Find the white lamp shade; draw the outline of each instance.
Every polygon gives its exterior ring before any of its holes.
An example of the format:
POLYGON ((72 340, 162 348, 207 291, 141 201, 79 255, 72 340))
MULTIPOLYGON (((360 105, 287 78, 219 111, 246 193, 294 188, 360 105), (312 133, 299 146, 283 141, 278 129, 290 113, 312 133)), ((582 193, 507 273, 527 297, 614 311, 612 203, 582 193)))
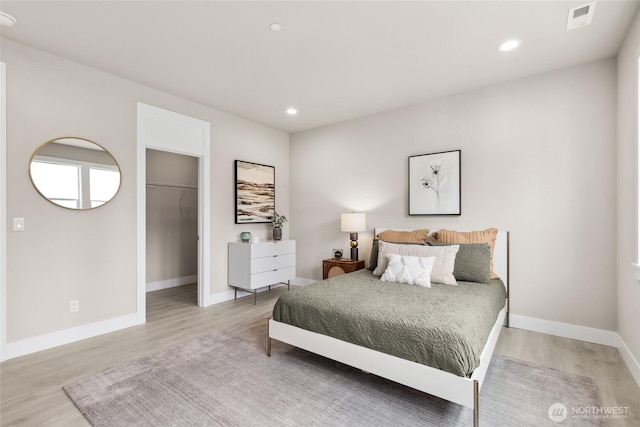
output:
POLYGON ((346 213, 341 215, 341 231, 346 232, 357 232, 366 230, 366 213, 346 213))

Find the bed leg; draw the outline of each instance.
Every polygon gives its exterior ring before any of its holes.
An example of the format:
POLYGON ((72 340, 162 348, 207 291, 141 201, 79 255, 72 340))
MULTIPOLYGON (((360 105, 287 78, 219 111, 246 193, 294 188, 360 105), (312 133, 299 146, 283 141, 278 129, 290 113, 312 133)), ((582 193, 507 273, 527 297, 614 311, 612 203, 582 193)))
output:
MULTIPOLYGON (((269 324, 268 322, 267 330, 267 356, 270 357, 271 357, 271 338, 269 334, 269 324)), ((266 321, 269 322, 271 320, 269 319, 266 321)))
POLYGON ((474 380, 473 383, 474 392, 474 396, 473 419, 473 426, 475 427, 479 427, 479 384, 477 380, 474 380))

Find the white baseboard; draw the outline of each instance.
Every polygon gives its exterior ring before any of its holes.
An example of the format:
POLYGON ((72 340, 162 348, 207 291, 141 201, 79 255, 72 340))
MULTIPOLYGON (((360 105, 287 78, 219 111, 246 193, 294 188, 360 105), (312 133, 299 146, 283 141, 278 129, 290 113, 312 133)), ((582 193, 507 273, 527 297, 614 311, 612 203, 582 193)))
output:
POLYGON ((617 342, 616 345, 622 357, 635 380, 639 387, 640 385, 640 364, 634 356, 620 335, 616 333, 617 342))
POLYGON ((214 294, 206 295, 205 298, 204 306, 207 307, 234 299, 234 290, 227 290, 229 291, 219 292, 214 294))
POLYGON ((319 281, 317 280, 307 279, 303 278, 296 278, 291 280, 291 284, 297 286, 306 286, 319 281))
MULTIPOLYGON (((229 290, 213 294, 207 296, 205 302, 205 307, 212 305, 221 303, 235 299, 234 298, 235 292, 232 288, 231 290, 229 290)), ((291 286, 306 286, 312 283, 318 282, 315 280, 307 279, 301 278, 295 278, 291 280, 291 286)), ((237 294, 238 298, 254 295, 250 292, 239 290, 238 289, 237 294)), ((287 284, 282 283, 271 285, 272 289, 273 288, 284 286, 287 284)), ((258 289, 258 293, 268 291, 268 287, 258 289)))
POLYGON ((588 342, 615 347, 617 343, 616 332, 570 324, 528 317, 514 314, 509 314, 509 321, 510 327, 548 334, 588 342))
POLYGON ((159 281, 154 282, 150 282, 146 284, 146 292, 150 292, 158 290, 170 288, 195 283, 197 283, 198 278, 197 275, 186 276, 159 281))
POLYGON ((510 326, 516 328, 584 341, 613 347, 617 348, 638 386, 640 386, 640 364, 634 356, 622 338, 617 332, 598 329, 563 323, 510 314, 510 326))
POLYGON ((89 338, 137 325, 137 317, 135 313, 88 324, 30 338, 20 340, 6 343, 3 347, 3 351, 1 357, 1 361, 7 360, 55 347, 89 338))
MULTIPOLYGON (((234 300, 235 295, 235 291, 233 289, 225 291, 214 294, 208 295, 205 302, 205 306, 207 307, 211 305, 222 303, 227 301, 234 300)), ((239 298, 253 295, 253 293, 237 289, 237 298, 239 298)), ((271 289, 288 285, 280 283, 271 285, 271 289)), ((268 286, 257 290, 258 294, 269 290, 268 286)))

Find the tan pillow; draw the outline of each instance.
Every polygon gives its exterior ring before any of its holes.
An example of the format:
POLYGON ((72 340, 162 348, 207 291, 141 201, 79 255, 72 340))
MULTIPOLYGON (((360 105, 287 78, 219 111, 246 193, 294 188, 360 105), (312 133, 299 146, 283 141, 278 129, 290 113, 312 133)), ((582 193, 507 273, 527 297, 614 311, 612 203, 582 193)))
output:
POLYGON ((481 231, 476 231, 464 232, 449 230, 440 230, 436 233, 434 235, 438 242, 449 244, 476 243, 489 243, 490 247, 490 277, 494 279, 498 277, 494 270, 493 262, 494 250, 498 230, 495 227, 481 231))
POLYGON ((377 237, 379 240, 392 243, 406 243, 425 244, 429 229, 419 229, 421 230, 406 231, 386 230, 378 234, 377 237))

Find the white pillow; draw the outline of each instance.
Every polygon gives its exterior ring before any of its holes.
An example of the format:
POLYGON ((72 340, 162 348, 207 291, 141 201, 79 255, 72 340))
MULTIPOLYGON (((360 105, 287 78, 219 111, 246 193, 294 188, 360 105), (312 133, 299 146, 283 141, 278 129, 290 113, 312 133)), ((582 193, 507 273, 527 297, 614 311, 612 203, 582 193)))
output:
POLYGON ((388 266, 381 277, 381 281, 387 281, 427 287, 431 287, 430 275, 436 258, 432 257, 403 256, 395 254, 390 254, 387 256, 388 262, 388 266))
POLYGON ((455 258, 460 246, 459 245, 439 246, 413 245, 397 244, 380 241, 378 243, 378 263, 373 275, 381 276, 387 268, 388 262, 387 255, 391 254, 395 254, 403 256, 432 257, 437 257, 431 272, 431 282, 452 285, 457 285, 453 272, 455 263, 455 258))

